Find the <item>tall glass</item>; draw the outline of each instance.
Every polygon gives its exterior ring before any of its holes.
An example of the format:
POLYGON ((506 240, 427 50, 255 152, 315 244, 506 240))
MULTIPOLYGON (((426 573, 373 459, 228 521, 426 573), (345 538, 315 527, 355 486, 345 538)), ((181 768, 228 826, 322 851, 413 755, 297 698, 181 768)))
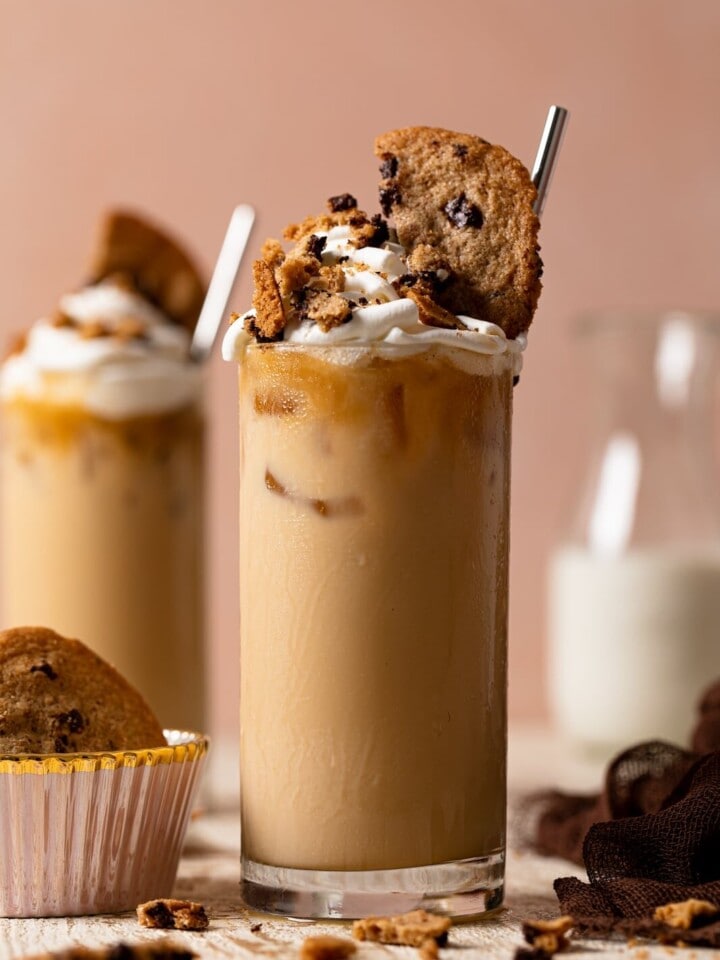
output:
POLYGON ((117 668, 143 693, 165 726, 203 730, 203 619, 202 546, 203 431, 201 411, 195 404, 167 413, 116 420, 104 419, 62 398, 82 394, 82 385, 72 373, 57 373, 46 398, 7 397, 3 403, 2 496, 0 503, 0 539, 3 561, 2 606, 5 625, 42 624, 84 641, 117 668))
POLYGON ((248 905, 265 911, 307 917, 346 917, 423 907, 460 915, 479 914, 502 903, 505 844, 509 466, 513 359, 446 347, 304 346, 281 344, 252 344, 240 367, 241 475, 241 782, 243 893, 248 905))

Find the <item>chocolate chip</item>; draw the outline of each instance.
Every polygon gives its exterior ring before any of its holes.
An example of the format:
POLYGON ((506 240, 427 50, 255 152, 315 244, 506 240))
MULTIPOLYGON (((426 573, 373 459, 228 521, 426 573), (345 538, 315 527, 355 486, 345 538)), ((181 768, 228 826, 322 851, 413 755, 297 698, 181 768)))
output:
POLYGON ((513 387, 517 386, 520 381, 520 376, 518 375, 514 375, 512 383, 513 387))
POLYGON ((338 212, 355 208, 357 207, 357 200, 349 193, 345 193, 336 196, 330 197, 327 204, 332 212, 338 212))
POLYGON ((384 215, 389 217, 393 206, 401 204, 402 200, 401 196, 396 186, 382 187, 379 192, 379 202, 384 215))
POLYGON ((419 278, 416 274, 408 273, 402 275, 394 281, 394 285, 400 286, 411 287, 418 282, 419 278))
POLYGON ((152 921, 153 925, 159 928, 170 929, 175 927, 174 917, 168 906, 161 901, 159 901, 145 908, 145 915, 152 921))
POLYGON ((70 733, 81 733, 85 728, 85 722, 83 717, 78 710, 73 708, 68 712, 57 715, 56 719, 59 725, 68 727, 70 733))
POLYGON ((255 933, 259 932, 262 928, 262 924, 260 921, 259 923, 255 923, 251 925, 250 930, 251 932, 255 933))
POLYGON ((368 301, 369 302, 367 298, 363 296, 361 296, 358 301, 358 302, 360 306, 364 306, 368 305, 368 301))
POLYGON ((478 228, 482 227, 484 220, 481 210, 474 204, 467 200, 464 192, 457 197, 447 202, 443 208, 443 210, 450 221, 453 225, 459 228, 472 227, 478 228))
POLYGON ((380 174, 383 179, 392 179, 397 175, 398 167, 398 158, 391 154, 386 154, 380 167, 380 174))
POLYGON ((57 674, 51 666, 46 661, 39 664, 31 666, 30 672, 42 672, 48 679, 53 680, 57 679, 57 674))
POLYGON ((463 159, 467 156, 468 152, 468 147, 463 144, 457 143, 453 145, 453 151, 455 156, 461 159, 463 159))
POLYGON ((263 343, 276 342, 283 339, 284 331, 280 330, 277 334, 271 337, 263 335, 257 325, 256 318, 251 316, 251 317, 246 318, 244 327, 247 332, 251 334, 258 343, 263 343))
POLYGON ((389 240, 389 231, 387 222, 379 214, 375 214, 371 218, 370 222, 374 229, 373 235, 368 244, 369 246, 378 247, 389 240))
POLYGON ((309 255, 321 260, 323 251, 326 245, 327 238, 323 236, 319 236, 315 234, 311 234, 307 241, 306 248, 309 255))

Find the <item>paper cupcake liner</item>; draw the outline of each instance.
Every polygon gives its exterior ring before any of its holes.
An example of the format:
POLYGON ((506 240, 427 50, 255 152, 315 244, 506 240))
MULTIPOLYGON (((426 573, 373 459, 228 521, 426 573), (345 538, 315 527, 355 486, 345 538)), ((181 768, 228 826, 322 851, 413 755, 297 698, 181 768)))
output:
POLYGON ((200 734, 165 730, 168 747, 100 754, 0 757, 0 917, 46 917, 118 912, 134 909, 139 902, 170 895, 194 796, 204 764, 208 741, 200 734))

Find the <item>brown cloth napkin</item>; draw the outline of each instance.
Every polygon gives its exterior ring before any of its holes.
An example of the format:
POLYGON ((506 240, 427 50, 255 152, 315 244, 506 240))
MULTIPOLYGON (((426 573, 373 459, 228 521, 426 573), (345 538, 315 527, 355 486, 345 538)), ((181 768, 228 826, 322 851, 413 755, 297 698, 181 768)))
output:
MULTIPOLYGON (((707 691, 700 704, 700 715, 689 751, 662 741, 643 742, 623 752, 609 765, 602 794, 595 796, 576 796, 553 792, 539 798, 541 811, 534 845, 540 853, 563 857, 585 865, 589 883, 570 877, 554 881, 562 913, 571 915, 586 933, 628 932, 641 934, 650 928, 655 907, 692 898, 720 904, 720 680, 707 691)), ((720 946, 720 922, 713 922, 699 929, 683 931, 683 942, 720 946)))

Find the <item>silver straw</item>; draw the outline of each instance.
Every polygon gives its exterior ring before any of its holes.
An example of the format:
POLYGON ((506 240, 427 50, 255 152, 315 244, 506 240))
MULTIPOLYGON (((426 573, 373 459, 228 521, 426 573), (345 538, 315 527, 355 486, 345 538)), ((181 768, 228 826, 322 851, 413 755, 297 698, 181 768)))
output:
POLYGON ((229 299, 239 270, 255 218, 254 208, 246 204, 241 204, 234 209, 193 335, 190 350, 191 359, 201 364, 209 357, 228 306, 229 299))
POLYGON ((541 140, 536 157, 531 177, 537 189, 537 196, 534 206, 535 213, 540 216, 543 210, 548 190, 556 164, 566 125, 569 114, 567 109, 554 105, 549 109, 541 140))

